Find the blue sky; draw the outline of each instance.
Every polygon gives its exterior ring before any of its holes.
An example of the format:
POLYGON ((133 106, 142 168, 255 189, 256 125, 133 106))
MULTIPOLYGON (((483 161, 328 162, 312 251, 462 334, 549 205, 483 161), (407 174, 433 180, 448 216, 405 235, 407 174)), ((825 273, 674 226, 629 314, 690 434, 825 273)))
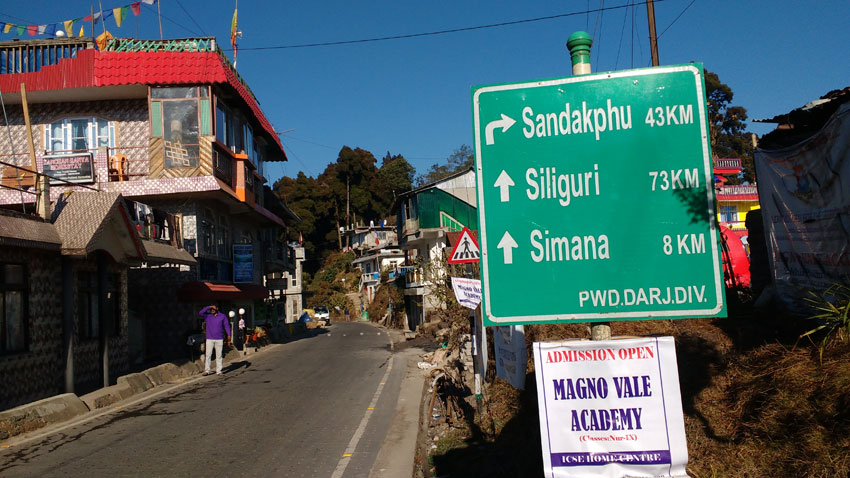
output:
MULTIPOLYGON (((266 115, 278 131, 290 131, 280 136, 291 161, 266 168, 271 181, 303 171, 311 177, 321 173, 343 145, 368 149, 380 160, 388 152, 404 155, 421 173, 463 144, 472 144, 471 87, 570 75, 570 62, 565 43, 571 33, 583 29, 595 37, 591 63, 594 72, 650 66, 646 6, 629 0, 581 1, 448 1, 420 2, 375 0, 364 2, 321 0, 307 2, 242 0, 239 4, 239 29, 243 32, 236 66, 259 100, 266 115), (358 40, 460 29, 582 12, 601 7, 633 6, 526 23, 405 39, 310 47, 298 45, 358 40)), ((751 119, 773 117, 850 84, 850 33, 846 21, 850 16, 850 1, 762 1, 656 0, 655 7, 661 65, 701 62, 734 90, 734 104, 746 107, 751 119)), ((229 31, 235 0, 161 0, 164 37, 217 36, 223 48, 229 49, 229 31)), ((47 24, 87 15, 95 2, 32 0, 0 3, 0 21, 21 24, 47 24)), ((130 17, 120 29, 109 19, 106 27, 117 37, 160 38, 155 7, 143 7, 140 17, 130 17)), ((128 4, 129 0, 101 0, 104 10, 128 4)), ((772 125, 750 124, 750 130, 760 135, 772 130, 772 125)), ((11 40, 15 35, 0 33, 0 40, 11 40)))

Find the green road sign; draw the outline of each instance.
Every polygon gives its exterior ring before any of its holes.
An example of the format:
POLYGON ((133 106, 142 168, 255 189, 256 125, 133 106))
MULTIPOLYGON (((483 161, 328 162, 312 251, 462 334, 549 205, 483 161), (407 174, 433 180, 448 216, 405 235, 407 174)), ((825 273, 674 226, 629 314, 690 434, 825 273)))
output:
POLYGON ((690 64, 473 88, 473 102, 481 260, 487 325, 725 316, 722 267, 715 215, 712 166, 709 146, 702 64, 690 64))

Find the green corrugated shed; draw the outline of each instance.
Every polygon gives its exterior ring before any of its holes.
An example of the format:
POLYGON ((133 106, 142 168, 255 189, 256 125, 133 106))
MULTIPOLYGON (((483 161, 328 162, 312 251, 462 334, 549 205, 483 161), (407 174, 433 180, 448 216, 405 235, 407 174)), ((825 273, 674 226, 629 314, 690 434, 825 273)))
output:
MULTIPOLYGON (((416 199, 419 216, 419 229, 438 228, 445 225, 441 219, 441 212, 446 214, 456 221, 470 229, 477 229, 477 215, 476 208, 457 198, 437 188, 433 188, 421 192, 416 195, 416 199)), ((460 230, 460 228, 451 228, 460 230)))

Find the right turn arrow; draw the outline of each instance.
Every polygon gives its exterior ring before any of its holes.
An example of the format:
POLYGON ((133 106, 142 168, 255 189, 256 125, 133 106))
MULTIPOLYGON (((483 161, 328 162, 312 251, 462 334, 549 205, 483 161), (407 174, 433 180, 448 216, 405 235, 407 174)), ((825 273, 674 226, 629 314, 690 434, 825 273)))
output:
POLYGON ((504 264, 512 264, 512 259, 513 249, 518 247, 518 245, 507 230, 496 247, 503 250, 504 256, 504 264))
POLYGON ((493 121, 487 124, 485 128, 485 141, 486 145, 494 145, 494 129, 501 128, 504 134, 512 125, 516 123, 515 120, 502 113, 501 115, 501 119, 493 121))

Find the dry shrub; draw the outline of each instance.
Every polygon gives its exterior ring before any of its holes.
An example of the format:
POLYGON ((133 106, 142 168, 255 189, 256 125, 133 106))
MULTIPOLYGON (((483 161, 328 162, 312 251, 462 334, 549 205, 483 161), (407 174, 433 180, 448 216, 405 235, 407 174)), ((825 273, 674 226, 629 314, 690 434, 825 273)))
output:
POLYGON ((850 347, 834 347, 825 351, 823 365, 819 363, 818 351, 815 347, 792 350, 779 344, 770 344, 758 348, 732 362, 718 387, 701 396, 697 408, 711 417, 705 421, 702 433, 696 428, 688 430, 689 445, 697 445, 697 454, 692 451, 691 466, 697 476, 779 476, 824 477, 847 476, 850 464, 850 369, 846 366, 850 347))

